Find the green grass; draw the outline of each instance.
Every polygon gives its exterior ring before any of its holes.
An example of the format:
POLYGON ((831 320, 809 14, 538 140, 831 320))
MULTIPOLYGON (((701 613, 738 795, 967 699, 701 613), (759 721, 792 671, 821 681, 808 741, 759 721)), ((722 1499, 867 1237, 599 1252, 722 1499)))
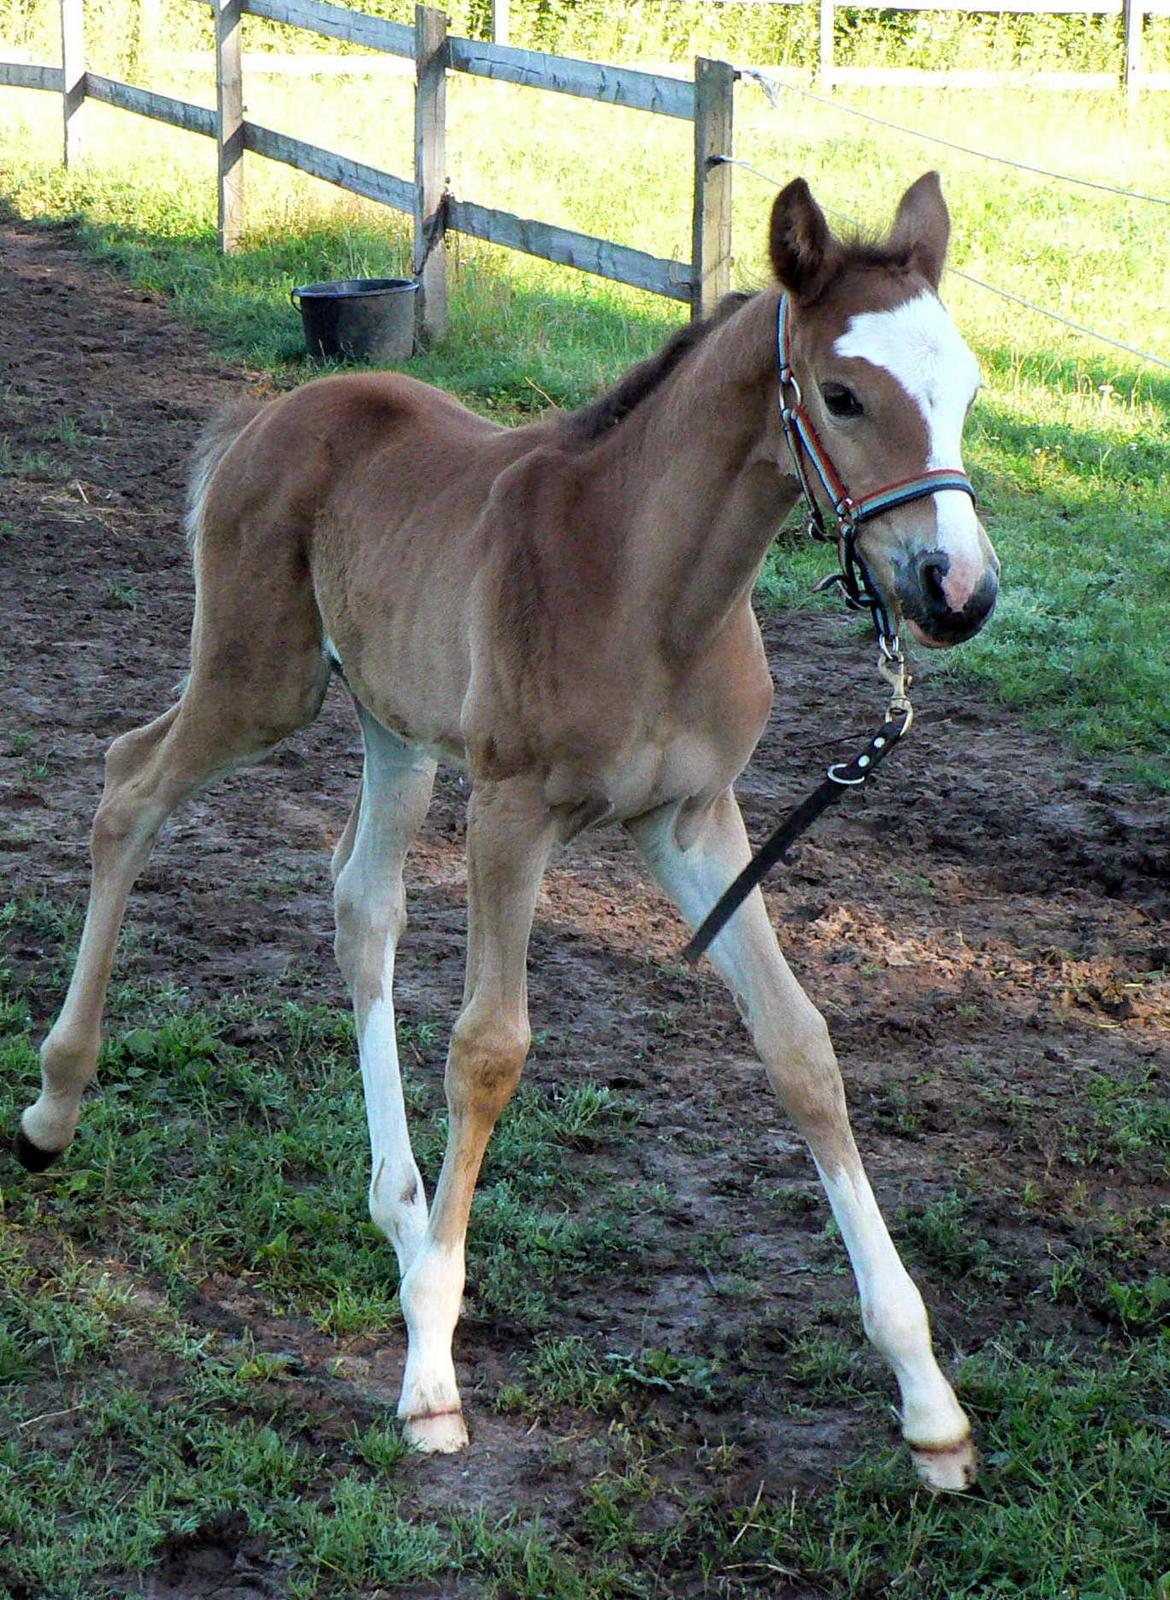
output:
MULTIPOLYGON (((753 1410, 764 1358, 782 1415, 809 1427, 846 1405, 876 1419, 888 1401, 888 1377, 839 1298, 772 1327, 766 1349, 750 1321, 773 1290, 766 1261, 726 1228, 674 1241, 687 1263, 709 1261, 748 1296, 724 1298, 731 1329, 691 1350, 665 1347, 644 1327, 566 1332, 566 1317, 621 1284, 650 1282, 674 1199, 661 1185, 618 1178, 637 1130, 634 1106, 601 1084, 524 1089, 505 1115, 489 1153, 471 1229, 465 1347, 508 1346, 468 1395, 479 1429, 494 1425, 541 1487, 541 1513, 500 1511, 513 1495, 444 1472, 438 1500, 430 1467, 404 1449, 389 1393, 378 1399, 361 1379, 371 1353, 402 1343, 391 1251, 365 1219, 366 1146, 349 1015, 266 992, 204 1007, 137 974, 153 943, 130 930, 113 993, 99 1085, 68 1158, 44 1180, 4 1174, 0 1247, 0 1590, 82 1600, 133 1590, 184 1545, 223 1541, 272 1573, 291 1600, 359 1600, 459 1581, 456 1593, 502 1600, 653 1600, 664 1594, 773 1595, 783 1579, 830 1598, 911 1595, 927 1600, 1158 1600, 1166 1572, 1170 1444, 1156 1398, 1170 1390, 1170 1284, 1147 1268, 1164 1238, 1164 1216, 1109 1208, 1079 1224, 1032 1301, 1071 1319, 1067 1334, 1012 1321, 971 1353, 951 1352, 961 1394, 976 1416, 985 1467, 979 1490, 953 1503, 914 1489, 903 1450, 880 1434, 827 1485, 756 1494, 763 1465, 719 1424, 753 1410), (1094 1319, 1090 1346, 1070 1326, 1078 1315, 1094 1319)), ((44 953, 28 976, 0 968, 0 1125, 9 1125, 36 1079, 29 1027, 61 1000, 79 908, 31 895, 2 908, 0 926, 44 953)), ((903 1214, 897 1230, 931 1279, 993 1299, 1003 1281, 1001 1246, 985 1241, 975 1197, 956 1190, 903 1214)), ((1148 1157, 1168 1134, 1144 1078, 1091 1081, 1077 1139, 1112 1159, 1148 1157)), ((400 1030, 416 1149, 423 1171, 436 1171, 445 1127, 438 1083, 445 1029, 406 1010, 400 1030)))

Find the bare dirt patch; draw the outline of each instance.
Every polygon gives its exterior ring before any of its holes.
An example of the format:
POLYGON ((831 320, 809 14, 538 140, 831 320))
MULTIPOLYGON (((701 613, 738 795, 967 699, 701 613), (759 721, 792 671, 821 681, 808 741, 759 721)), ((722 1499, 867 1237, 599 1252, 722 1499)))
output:
MULTIPOLYGON (((1170 1192, 1156 1151, 1111 1144, 1110 1085, 1164 1094, 1170 1079, 1170 836, 1165 799, 1118 784, 927 670, 917 731, 866 804, 832 814, 767 891, 791 963, 829 1018, 847 1079, 859 1142, 888 1216, 964 1191, 967 1223, 1001 1265, 970 1294, 923 1243, 916 1257, 943 1348, 973 1349, 1008 1322, 1101 1335, 1107 1313, 1037 1294, 1054 1260, 1108 1216, 1164 1205, 1170 1192)), ((670 1227, 635 1215, 629 1227, 648 1236, 645 1272, 566 1291, 558 1332, 582 1334, 602 1351, 654 1347, 697 1359, 718 1350, 742 1381, 661 1403, 681 1449, 671 1470, 711 1494, 705 1451, 723 1437, 737 1450, 716 1491, 729 1502, 828 1482, 883 1424, 865 1405, 819 1397, 814 1417, 791 1415, 782 1404, 791 1334, 818 1304, 849 1299, 806 1155, 770 1097, 730 1002, 708 970, 692 976, 677 964, 685 932, 620 835, 586 835, 549 874, 532 944, 533 1081, 545 1084, 598 1080, 636 1098, 643 1117, 630 1174, 667 1190, 670 1227), (746 1284, 695 1245, 717 1235, 754 1254, 757 1275, 746 1284)), ((68 233, 0 225, 0 429, 7 475, 0 519, 5 627, 0 633, 0 835, 5 891, 71 900, 86 892, 88 830, 109 739, 165 709, 184 671, 193 587, 179 528, 188 448, 206 417, 261 382, 225 366, 149 296, 132 292, 85 260, 68 233)), ((316 725, 262 766, 199 798, 172 822, 135 895, 131 926, 168 934, 145 967, 209 1000, 295 971, 303 997, 345 1003, 332 961, 327 862, 360 770, 353 715, 335 690, 316 725)), ((766 619, 778 690, 776 712, 740 790, 754 837, 815 781, 825 759, 852 749, 881 709, 868 646, 849 619, 803 614, 766 619)), ((461 1374, 473 1403, 474 1445, 462 1462, 420 1461, 411 1468, 418 1507, 538 1507, 557 1527, 573 1526, 575 1495, 590 1473, 589 1445, 552 1477, 542 1450, 558 1429, 488 1412, 486 1397, 516 1369, 515 1332, 479 1321, 461 1335, 461 1374)), ((448 772, 407 871, 412 914, 397 980, 404 1013, 450 1020, 461 992, 464 781, 448 772)), ((170 1541, 144 1594, 253 1596, 280 1591, 258 1545, 228 1519, 170 1541)), ((348 1367, 320 1390, 324 1438, 395 1393, 401 1350, 345 1347, 348 1367)), ((208 1326, 248 1326, 269 1347, 297 1346, 308 1373, 324 1374, 338 1350, 306 1326, 272 1323, 228 1285, 208 1284, 190 1315, 208 1326)), ((31 972, 46 950, 18 930, 9 958, 31 972)), ((1135 1276, 1151 1267, 1154 1242, 1135 1248, 1135 1276)))

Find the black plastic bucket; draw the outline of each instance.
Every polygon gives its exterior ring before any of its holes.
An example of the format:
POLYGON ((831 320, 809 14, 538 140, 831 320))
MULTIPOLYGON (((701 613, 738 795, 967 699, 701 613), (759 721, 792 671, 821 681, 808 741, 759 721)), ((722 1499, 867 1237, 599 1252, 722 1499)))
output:
POLYGON ((301 313, 307 350, 314 359, 393 361, 407 360, 414 351, 416 280, 395 278, 365 278, 312 284, 292 289, 289 296, 301 313))

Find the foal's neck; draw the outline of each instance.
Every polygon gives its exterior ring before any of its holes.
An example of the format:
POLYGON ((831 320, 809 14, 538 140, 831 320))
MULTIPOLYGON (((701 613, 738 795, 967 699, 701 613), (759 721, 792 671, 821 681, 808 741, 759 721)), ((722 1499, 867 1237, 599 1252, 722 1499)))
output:
POLYGON ((720 633, 738 608, 747 603, 767 550, 797 493, 795 480, 779 466, 782 445, 776 419, 775 292, 763 292, 714 330, 621 431, 638 486, 627 532, 628 603, 655 629, 667 654, 684 660, 700 654, 720 633))

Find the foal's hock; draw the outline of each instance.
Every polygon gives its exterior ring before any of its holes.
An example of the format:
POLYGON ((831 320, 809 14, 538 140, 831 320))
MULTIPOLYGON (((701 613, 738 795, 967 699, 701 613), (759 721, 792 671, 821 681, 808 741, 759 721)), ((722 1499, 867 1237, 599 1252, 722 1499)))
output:
MULTIPOLYGON (((927 645, 949 646, 977 630, 994 605, 997 565, 961 468, 960 433, 979 380, 975 361, 937 298, 950 223, 935 174, 906 191, 884 244, 839 241, 801 179, 779 194, 769 220, 773 286, 729 300, 711 321, 684 330, 586 410, 507 430, 404 375, 328 377, 212 428, 194 472, 190 522, 197 589, 190 677, 177 705, 112 744, 92 837, 93 883, 68 997, 42 1049, 43 1091, 21 1120, 17 1154, 39 1171, 69 1146, 97 1059, 105 994, 127 897, 169 812, 213 779, 259 758, 315 717, 334 671, 356 702, 366 751, 361 791, 334 855, 337 959, 353 994, 372 1153, 370 1214, 398 1252, 408 1347, 399 1412, 411 1443, 427 1451, 456 1451, 467 1439, 452 1357, 472 1193, 493 1126, 518 1084, 529 1044, 525 957, 538 889, 549 855, 583 828, 623 825, 694 927, 750 858, 733 786, 766 723, 773 689, 750 599, 762 558, 804 484, 849 535, 849 552, 887 623, 927 645), (426 812, 438 759, 462 762, 469 772, 467 981, 446 1064, 449 1142, 430 1206, 412 1152, 403 1104, 392 1003, 394 952, 405 923, 401 863, 426 812)), ((709 956, 733 990, 773 1085, 812 1152, 857 1277, 865 1329, 898 1377, 903 1430, 921 1475, 936 1489, 962 1489, 975 1470, 968 1422, 934 1359, 924 1305, 893 1247, 855 1147, 828 1029, 782 957, 757 888, 712 941, 709 956)))

